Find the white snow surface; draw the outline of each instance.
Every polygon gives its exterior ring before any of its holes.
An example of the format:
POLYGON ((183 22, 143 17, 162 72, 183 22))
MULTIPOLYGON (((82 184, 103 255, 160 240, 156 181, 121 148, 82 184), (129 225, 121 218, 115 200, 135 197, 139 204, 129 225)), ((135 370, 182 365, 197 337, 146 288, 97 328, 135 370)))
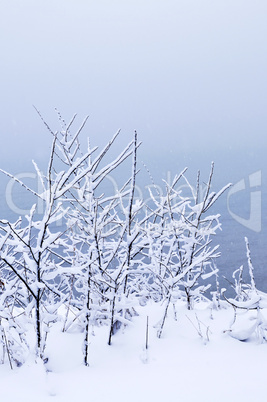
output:
MULTIPOLYGON (((177 306, 177 321, 174 320, 172 308, 170 308, 161 339, 157 338, 156 326, 162 316, 164 309, 159 303, 152 303, 138 309, 139 316, 133 317, 133 324, 118 331, 113 337, 113 344, 108 347, 108 326, 95 327, 93 335, 91 330, 89 357, 90 367, 83 366, 82 346, 83 336, 76 327, 66 333, 61 332, 62 323, 55 324, 48 336, 47 353, 49 360, 45 366, 42 361, 37 361, 32 353, 22 367, 11 370, 7 362, 0 366, 0 379, 1 401, 10 402, 62 401, 67 402, 81 401, 104 402, 178 401, 207 402, 233 401, 238 402, 266 400, 266 376, 267 344, 260 342, 256 332, 244 343, 228 335, 233 318, 233 309, 225 305, 219 310, 211 310, 209 303, 198 303, 193 311, 188 311, 183 303, 177 306), (149 317, 149 348, 145 350, 145 340, 147 316, 149 317), (198 332, 202 333, 202 339, 198 332)), ((248 327, 251 327, 251 318, 247 312, 248 327)))

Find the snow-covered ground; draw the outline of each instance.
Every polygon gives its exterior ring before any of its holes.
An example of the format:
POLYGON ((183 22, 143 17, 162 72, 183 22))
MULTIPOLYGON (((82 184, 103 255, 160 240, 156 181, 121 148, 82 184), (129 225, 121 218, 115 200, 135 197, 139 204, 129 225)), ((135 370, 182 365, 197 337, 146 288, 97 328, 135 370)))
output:
POLYGON ((236 323, 235 336, 245 331, 249 337, 245 343, 230 336, 229 329, 233 321, 234 311, 231 306, 224 305, 220 310, 212 310, 206 302, 196 306, 195 310, 189 311, 182 304, 177 306, 177 320, 175 322, 171 308, 160 340, 157 336, 156 324, 162 317, 164 306, 154 303, 138 309, 139 316, 133 317, 132 324, 118 331, 114 337, 112 345, 108 347, 108 326, 94 328, 90 341, 89 359, 90 367, 83 366, 82 346, 83 336, 74 326, 68 333, 62 333, 62 323, 55 324, 48 337, 47 352, 49 359, 45 370, 43 362, 35 360, 34 355, 30 355, 22 367, 11 370, 7 362, 0 367, 0 377, 1 401, 9 402, 76 401, 114 401, 118 402, 123 401, 193 401, 260 401, 266 398, 266 378, 267 344, 260 341, 255 325, 255 312, 239 311, 236 323), (148 316, 148 349, 145 350, 147 318, 148 316))

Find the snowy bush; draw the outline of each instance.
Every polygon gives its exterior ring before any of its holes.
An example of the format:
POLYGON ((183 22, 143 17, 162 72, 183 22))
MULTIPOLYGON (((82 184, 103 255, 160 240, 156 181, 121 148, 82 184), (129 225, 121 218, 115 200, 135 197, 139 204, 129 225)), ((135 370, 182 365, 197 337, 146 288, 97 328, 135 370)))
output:
POLYGON ((223 291, 223 295, 228 304, 232 306, 234 311, 234 317, 229 329, 227 332, 233 337, 244 342, 254 335, 258 338, 260 342, 267 341, 267 317, 264 316, 263 311, 267 306, 267 295, 264 293, 259 291, 256 287, 254 276, 254 268, 252 263, 249 243, 247 238, 245 236, 246 251, 250 283, 243 283, 243 266, 234 272, 233 275, 234 282, 232 286, 236 292, 236 296, 234 299, 225 297, 225 288, 223 291))
POLYGON ((229 185, 217 192, 211 192, 211 184, 214 168, 213 163, 204 194, 201 196, 199 188, 200 176, 198 172, 196 191, 185 177, 186 169, 169 184, 165 182, 165 195, 160 196, 149 191, 153 207, 144 204, 144 200, 136 198, 137 160, 138 141, 136 132, 132 140, 112 162, 104 164, 105 158, 118 136, 118 131, 101 151, 90 147, 90 143, 83 154, 79 136, 87 120, 72 134, 75 116, 67 126, 60 116, 61 130, 55 133, 46 125, 53 137, 46 173, 42 173, 35 162, 33 164, 42 188, 39 192, 34 191, 12 175, 2 171, 29 191, 38 199, 42 200, 44 208, 41 216, 36 213, 36 204, 32 206, 29 215, 12 223, 0 220, 0 331, 2 351, 0 357, 3 361, 5 355, 18 364, 22 364, 32 347, 27 330, 28 326, 34 326, 36 356, 47 362, 46 346, 50 330, 58 320, 62 320, 62 331, 68 331, 76 325, 83 334, 83 364, 88 365, 90 328, 104 323, 108 325, 108 344, 112 344, 112 337, 119 328, 128 324, 136 312, 136 306, 145 304, 150 299, 164 304, 164 313, 158 328, 158 336, 161 336, 170 304, 175 308, 177 300, 184 300, 189 310, 194 309, 194 300, 200 300, 210 287, 209 279, 218 273, 214 262, 219 255, 218 245, 212 245, 212 238, 220 227, 219 216, 207 213, 229 185), (107 176, 132 157, 132 168, 127 180, 115 194, 106 194, 105 187, 107 176), (191 194, 186 196, 176 189, 179 180, 185 180, 191 194))

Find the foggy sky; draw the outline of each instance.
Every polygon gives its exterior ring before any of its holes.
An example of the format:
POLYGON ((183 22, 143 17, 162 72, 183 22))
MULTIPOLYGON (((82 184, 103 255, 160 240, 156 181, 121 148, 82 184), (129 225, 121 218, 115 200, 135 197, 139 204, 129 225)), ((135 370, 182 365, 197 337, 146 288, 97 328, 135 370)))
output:
POLYGON ((41 158, 49 147, 51 138, 31 105, 37 106, 53 130, 60 128, 54 108, 58 108, 67 122, 77 112, 79 123, 89 114, 86 135, 90 135, 93 145, 103 145, 120 127, 122 131, 121 143, 126 143, 136 128, 143 143, 142 152, 150 155, 152 148, 155 155, 167 155, 181 152, 230 151, 234 149, 251 150, 263 147, 266 143, 267 115, 267 4, 265 0, 133 0, 0 0, 0 42, 1 46, 0 77, 0 105, 1 167, 29 158, 41 158))

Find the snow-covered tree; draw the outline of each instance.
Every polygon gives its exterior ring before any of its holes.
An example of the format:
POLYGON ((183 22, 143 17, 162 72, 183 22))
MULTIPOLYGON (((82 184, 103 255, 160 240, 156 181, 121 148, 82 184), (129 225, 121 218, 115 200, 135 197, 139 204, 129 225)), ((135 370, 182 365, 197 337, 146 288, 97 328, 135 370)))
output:
POLYGON ((267 342, 267 321, 261 311, 267 306, 267 297, 266 293, 259 291, 256 286, 254 274, 254 268, 252 262, 249 242, 246 236, 245 238, 247 260, 250 283, 245 282, 243 278, 244 267, 243 265, 232 274, 234 281, 232 287, 236 294, 235 298, 227 298, 225 295, 226 289, 222 289, 222 294, 227 303, 233 307, 234 313, 234 317, 229 330, 227 332, 233 337, 239 340, 244 341, 254 335, 256 335, 261 342, 267 342))
MULTIPOLYGON (((28 190, 37 198, 43 201, 43 212, 40 218, 36 212, 36 203, 32 208, 30 214, 26 217, 27 223, 25 227, 20 219, 14 225, 6 221, 1 221, 1 231, 0 236, 1 249, 0 260, 6 271, 13 273, 8 278, 17 280, 16 301, 25 306, 25 311, 28 315, 34 311, 37 342, 36 343, 36 355, 43 358, 46 338, 43 333, 46 326, 48 331, 49 323, 56 319, 57 303, 63 303, 66 297, 60 288, 62 284, 62 276, 72 262, 65 258, 63 252, 66 240, 62 228, 71 197, 71 191, 80 184, 83 179, 90 174, 92 167, 87 165, 86 161, 96 149, 88 150, 84 155, 80 155, 80 149, 78 139, 82 126, 71 138, 68 134, 74 118, 65 129, 54 133, 49 129, 53 136, 51 151, 46 174, 42 173, 35 162, 33 163, 42 188, 41 192, 36 192, 8 173, 4 172, 28 190), (61 224, 61 230, 56 229, 61 224)), ((11 288, 14 294, 14 287, 11 288)))
POLYGON ((146 240, 144 237, 142 228, 138 221, 138 216, 142 209, 144 203, 139 199, 135 200, 135 190, 137 171, 137 150, 139 146, 137 139, 137 133, 135 132, 133 148, 132 163, 132 173, 130 181, 130 187, 129 196, 125 206, 121 196, 121 226, 116 239, 116 244, 112 257, 114 261, 112 272, 113 283, 111 289, 111 320, 108 343, 110 345, 112 340, 112 336, 115 331, 115 327, 123 323, 127 323, 127 319, 134 313, 133 306, 133 300, 132 296, 140 295, 142 289, 143 279, 143 271, 140 263, 141 253, 145 246, 146 240))
POLYGON ((78 273, 76 290, 81 299, 81 318, 84 322, 84 363, 88 366, 89 323, 94 324, 105 316, 109 317, 110 293, 114 287, 113 273, 116 256, 117 244, 117 234, 123 224, 118 216, 118 208, 122 198, 129 194, 124 185, 118 193, 109 195, 99 191, 99 186, 113 170, 119 166, 131 155, 133 142, 129 143, 119 155, 110 163, 99 169, 100 163, 118 136, 119 131, 96 157, 89 156, 85 162, 88 172, 82 181, 78 182, 76 187, 72 189, 71 208, 68 213, 68 226, 72 226, 73 230, 68 233, 68 247, 64 250, 68 255, 68 260, 73 261, 72 272, 78 273))
POLYGON ((218 246, 211 247, 211 238, 220 226, 218 215, 205 216, 208 210, 229 186, 225 186, 219 193, 210 192, 214 166, 212 165, 211 171, 203 199, 200 199, 199 182, 199 173, 197 179, 197 186, 195 191, 186 178, 187 185, 191 190, 192 198, 184 197, 182 193, 175 189, 178 182, 184 175, 185 171, 175 177, 171 186, 166 182, 166 194, 158 200, 151 194, 156 206, 153 219, 147 226, 147 234, 149 242, 149 254, 150 262, 149 269, 153 272, 154 282, 159 286, 162 299, 166 301, 166 306, 158 333, 160 338, 170 303, 174 303, 179 298, 185 297, 188 309, 192 309, 194 299, 204 293, 210 287, 199 283, 200 279, 205 280, 217 272, 213 267, 213 260, 219 256, 218 246))

